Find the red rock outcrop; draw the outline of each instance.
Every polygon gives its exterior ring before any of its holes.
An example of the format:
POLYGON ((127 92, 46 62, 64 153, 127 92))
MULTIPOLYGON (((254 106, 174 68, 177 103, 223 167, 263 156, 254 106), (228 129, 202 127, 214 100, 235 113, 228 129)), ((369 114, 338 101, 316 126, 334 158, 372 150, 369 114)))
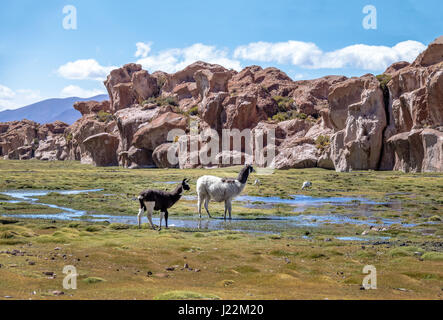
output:
POLYGON ((394 151, 395 157, 395 163, 394 170, 400 170, 406 172, 439 172, 443 171, 443 132, 431 129, 425 129, 421 130, 413 130, 410 132, 401 133, 390 138, 388 141, 394 151))
POLYGON ((110 113, 112 112, 110 101, 104 101, 100 102, 94 101, 83 101, 81 102, 76 102, 73 107, 80 112, 83 116, 91 114, 96 114, 100 112, 100 111, 110 113))
POLYGON ((83 141, 86 152, 82 157, 81 163, 86 164, 92 164, 96 166, 118 166, 117 151, 119 141, 118 137, 108 133, 101 133, 89 137, 83 141))
POLYGON ((318 167, 343 171, 372 169, 414 171, 442 171, 443 155, 443 36, 432 43, 413 63, 399 62, 392 65, 380 76, 366 75, 349 79, 342 76, 328 76, 318 79, 294 82, 283 72, 275 68, 248 67, 238 72, 220 66, 199 61, 171 75, 160 71, 150 74, 137 64, 128 64, 111 72, 104 83, 110 96, 110 102, 78 102, 73 107, 81 112, 82 118, 69 127, 61 122, 42 126, 26 120, 0 124, 0 155, 11 159, 76 160, 101 166, 118 165, 130 168, 169 167, 192 168, 206 166, 227 166, 220 160, 224 159, 246 163, 260 160, 259 154, 249 154, 248 149, 254 151, 260 142, 255 140, 241 142, 237 151, 232 145, 224 151, 221 139, 223 130, 251 130, 251 134, 267 136, 260 148, 263 154, 276 154, 267 164, 279 169, 318 167), (199 140, 195 137, 209 128, 219 135, 220 141, 214 140, 219 149, 213 147, 212 140, 199 140), (167 157, 170 150, 178 159, 172 164, 167 157), (275 131, 275 143, 270 142, 270 129, 275 131), (213 162, 203 161, 210 155, 213 162), (199 123, 198 127, 190 126, 194 122, 199 123))
POLYGON ((35 122, 27 120, 20 121, 16 121, 0 124, 0 155, 7 159, 19 160, 25 158, 27 159, 33 157, 33 149, 38 144, 39 138, 38 130, 40 125, 35 122), (25 149, 18 150, 20 148, 26 148, 25 149))
POLYGON ((380 87, 379 81, 372 75, 367 75, 360 78, 353 78, 340 83, 333 88, 329 96, 330 118, 336 132, 332 138, 331 149, 331 156, 337 171, 363 170, 373 169, 377 171, 382 150, 383 138, 383 133, 386 126, 386 116, 383 92, 380 87))
POLYGON ((138 148, 153 151, 160 145, 164 143, 168 142, 168 135, 171 130, 178 129, 184 132, 187 128, 187 119, 185 116, 175 113, 171 112, 167 112, 162 114, 156 118, 146 125, 140 128, 135 134, 133 140, 133 145, 138 148))
MULTIPOLYGON (((426 168, 416 162, 414 156, 402 157, 401 146, 406 144, 406 136, 417 137, 417 130, 428 128, 443 132, 443 36, 436 40, 410 65, 406 65, 394 72, 395 67, 391 66, 385 73, 392 78, 387 85, 389 97, 388 109, 389 117, 389 125, 384 134, 384 149, 380 169, 387 170, 419 171, 426 168)), ((421 150, 421 139, 407 138, 408 144, 413 150, 421 150), (419 145, 414 146, 410 144, 414 142, 419 145)), ((431 147, 429 152, 433 151, 431 147)))
POLYGON ((157 147, 154 151, 152 157, 155 164, 158 168, 178 168, 179 165, 178 162, 169 160, 168 155, 170 153, 174 155, 173 158, 175 159, 173 160, 178 159, 178 144, 176 143, 166 143, 157 147))
POLYGON ((111 100, 111 107, 113 112, 130 107, 135 104, 138 104, 157 94, 159 90, 156 78, 149 75, 148 71, 142 70, 141 65, 135 64, 128 64, 120 68, 112 71, 104 83, 111 100))

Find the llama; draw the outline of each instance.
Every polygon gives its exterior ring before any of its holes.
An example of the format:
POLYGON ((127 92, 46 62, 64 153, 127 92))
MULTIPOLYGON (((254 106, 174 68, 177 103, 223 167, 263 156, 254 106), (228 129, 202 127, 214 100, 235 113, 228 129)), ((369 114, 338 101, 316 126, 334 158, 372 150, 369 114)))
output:
POLYGON ((237 179, 233 179, 221 178, 213 176, 204 176, 199 178, 197 182, 198 206, 198 212, 201 219, 201 207, 203 203, 210 219, 212 218, 208 208, 209 201, 213 200, 217 202, 225 202, 224 217, 226 221, 226 213, 229 212, 229 219, 232 219, 231 212, 232 214, 232 199, 239 195, 244 189, 250 174, 255 171, 251 165, 246 165, 240 172, 237 179))
POLYGON ((303 184, 302 189, 300 190, 302 190, 312 187, 312 183, 309 181, 305 181, 303 184))
POLYGON ((181 197, 184 190, 186 191, 190 190, 189 181, 188 179, 184 179, 180 185, 172 192, 167 192, 159 190, 148 190, 141 192, 138 198, 140 203, 140 209, 138 215, 138 223, 139 229, 141 226, 141 219, 143 211, 147 212, 148 219, 151 225, 152 229, 156 230, 152 220, 152 211, 161 211, 160 219, 160 223, 159 232, 162 228, 162 223, 163 217, 165 217, 166 229, 168 229, 168 215, 169 217, 168 209, 172 207, 176 203, 180 200, 181 197))

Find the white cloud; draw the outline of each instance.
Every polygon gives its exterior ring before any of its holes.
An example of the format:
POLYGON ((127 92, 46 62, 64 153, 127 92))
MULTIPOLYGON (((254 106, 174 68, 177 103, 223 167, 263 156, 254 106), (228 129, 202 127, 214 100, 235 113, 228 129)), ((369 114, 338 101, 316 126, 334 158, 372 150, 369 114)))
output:
POLYGON ((65 98, 66 97, 70 97, 89 98, 97 95, 104 94, 105 94, 104 90, 95 89, 91 90, 84 89, 74 85, 70 85, 62 89, 60 96, 65 98))
POLYGON ((416 41, 407 41, 401 42, 392 47, 382 46, 373 46, 361 44, 352 45, 335 51, 327 52, 323 52, 316 44, 297 41, 290 41, 277 43, 259 42, 237 47, 234 53, 234 58, 264 62, 274 62, 280 64, 290 64, 304 68, 311 69, 338 69, 347 67, 368 70, 383 70, 393 63, 399 61, 403 60, 411 62, 427 47, 423 44, 416 41))
POLYGON ((41 92, 37 90, 23 89, 19 89, 15 91, 3 85, 0 85, 0 111, 16 109, 42 100, 40 93, 41 92))
POLYGON ((5 86, 1 85, 0 86, 0 100, 9 100, 14 98, 15 94, 15 92, 9 88, 5 86))
POLYGON ((151 48, 150 49, 151 44, 143 44, 143 47, 138 42, 136 56, 145 56, 136 62, 140 64, 146 69, 152 72, 160 70, 165 72, 172 73, 183 69, 187 66, 197 61, 202 61, 221 65, 229 69, 241 70, 242 68, 240 61, 229 58, 229 51, 226 49, 218 49, 214 46, 210 46, 198 43, 185 48, 174 48, 162 51, 157 54, 149 55, 151 48), (147 47, 149 47, 149 51, 146 51, 147 47))
POLYGON ((322 54, 322 51, 313 43, 309 43, 291 40, 291 41, 275 43, 261 42, 251 43, 247 45, 237 47, 234 52, 234 57, 241 59, 258 61, 263 62, 275 62, 281 64, 290 64, 302 66, 311 65, 313 62, 313 58, 322 54))
POLYGON ((101 81, 105 80, 107 76, 112 70, 118 68, 114 66, 101 66, 96 60, 92 59, 87 59, 85 60, 77 60, 73 62, 69 62, 64 65, 60 66, 57 72, 61 76, 67 79, 74 80, 94 80, 101 81))
POLYGON ((137 50, 135 54, 135 57, 140 58, 146 58, 150 52, 151 50, 152 42, 147 43, 139 42, 137 43, 136 44, 137 50))

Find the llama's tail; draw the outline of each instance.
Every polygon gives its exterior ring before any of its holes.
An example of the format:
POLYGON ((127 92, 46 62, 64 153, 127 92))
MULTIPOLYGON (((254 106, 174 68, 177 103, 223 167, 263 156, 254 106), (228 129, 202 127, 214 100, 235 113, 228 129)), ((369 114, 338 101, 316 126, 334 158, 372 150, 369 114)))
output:
POLYGON ((144 210, 145 211, 147 210, 146 205, 144 201, 142 196, 139 196, 138 199, 140 203, 140 208, 144 210))

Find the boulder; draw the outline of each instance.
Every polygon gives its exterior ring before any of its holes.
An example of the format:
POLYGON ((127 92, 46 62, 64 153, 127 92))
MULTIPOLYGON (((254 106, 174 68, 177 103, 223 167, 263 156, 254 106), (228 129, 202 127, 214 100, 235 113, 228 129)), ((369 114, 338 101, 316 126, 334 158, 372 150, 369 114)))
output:
POLYGON ((379 82, 373 75, 366 75, 360 78, 353 78, 343 81, 337 83, 331 87, 328 99, 330 113, 329 114, 331 122, 337 131, 342 130, 346 127, 346 122, 348 114, 348 110, 349 106, 358 103, 362 100, 362 92, 369 89, 373 90, 379 87, 379 82))
POLYGON ((108 133, 101 133, 89 137, 83 141, 83 145, 84 145, 87 152, 86 156, 82 156, 81 162, 84 164, 91 164, 102 167, 107 166, 118 166, 117 151, 119 140, 117 137, 108 133))
POLYGON ((443 133, 439 131, 431 129, 426 129, 422 130, 414 130, 395 135, 388 140, 388 144, 391 145, 395 155, 395 161, 394 170, 399 170, 405 172, 441 172, 443 169, 443 133))
POLYGON ((218 132, 222 127, 222 121, 221 117, 223 110, 224 112, 223 101, 228 97, 228 93, 224 92, 212 94, 208 97, 205 97, 199 105, 199 114, 202 120, 206 122, 210 127, 210 128, 214 129, 218 132))
POLYGON ((223 128, 228 129, 238 129, 241 131, 245 129, 251 129, 255 127, 261 119, 260 120, 259 113, 257 107, 257 100, 256 96, 246 95, 240 95, 240 96, 229 98, 224 107, 224 112, 222 116, 223 128))
POLYGON ((0 143, 0 156, 3 156, 9 159, 16 159, 18 160, 24 151, 17 152, 17 149, 27 146, 37 145, 39 138, 46 138, 44 137, 39 137, 39 124, 35 122, 27 120, 23 120, 21 121, 15 121, 1 124, 0 143))
POLYGON ((177 143, 166 143, 157 147, 154 151, 152 157, 154 162, 158 168, 176 168, 180 167, 177 160, 177 163, 170 162, 168 158, 168 153, 173 153, 178 160, 178 145, 177 143))
POLYGON ((145 100, 157 94, 159 90, 156 78, 151 76, 147 71, 142 70, 141 65, 135 64, 128 64, 118 69, 112 70, 106 81, 104 83, 107 89, 110 98, 112 111, 115 112, 119 110, 127 108, 135 104, 141 103, 145 100))
POLYGON ((328 97, 332 86, 341 82, 342 82, 348 79, 343 76, 328 76, 314 80, 296 81, 297 86, 295 90, 291 94, 293 97, 298 111, 307 115, 317 116, 320 114, 320 110, 328 106, 328 97))
POLYGON ((68 148, 68 155, 67 160, 75 160, 82 161, 86 163, 93 163, 84 145, 84 141, 88 138, 95 135, 102 133, 114 133, 116 126, 116 121, 102 121, 98 119, 95 115, 87 115, 76 121, 76 122, 66 129, 65 135, 68 148))
POLYGON ((35 153, 35 158, 39 160, 46 161, 55 161, 60 160, 62 161, 67 159, 68 155, 68 149, 65 137, 61 135, 51 136, 51 135, 45 140, 40 141, 39 145, 35 153))
POLYGON ((280 148, 278 154, 275 158, 271 164, 271 168, 278 169, 291 169, 312 168, 317 167, 318 158, 317 153, 316 147, 312 144, 303 143, 295 146, 291 148, 280 148))
POLYGON ((143 149, 139 149, 133 146, 127 151, 120 151, 118 159, 120 165, 126 168, 132 169, 149 168, 154 167, 152 156, 152 151, 147 150, 143 149))
POLYGON ((407 67, 411 65, 410 63, 405 61, 400 61, 402 62, 398 62, 394 63, 385 70, 384 74, 391 75, 395 74, 398 71, 407 67))
POLYGON ((224 73, 229 71, 222 66, 215 64, 210 64, 202 61, 198 61, 188 66, 184 69, 173 74, 166 75, 165 83, 163 87, 163 92, 167 92, 171 93, 174 89, 176 87, 181 84, 186 83, 196 83, 194 76, 198 71, 203 70, 207 70, 213 73, 224 73))
POLYGON ((341 129, 332 137, 331 150, 331 156, 337 171, 363 170, 373 169, 374 171, 378 169, 382 149, 383 139, 383 132, 387 124, 383 93, 376 78, 368 75, 358 79, 351 79, 339 84, 339 89, 334 90, 330 95, 331 107, 331 119, 337 129, 341 129), (347 111, 346 119, 343 125, 343 120, 334 115, 334 110, 341 114, 345 108, 347 111), (344 104, 344 106, 339 107, 339 104, 344 104), (349 87, 344 86, 348 83, 349 87))
POLYGON ((172 111, 171 107, 157 107, 156 105, 152 108, 146 108, 138 105, 131 108, 122 109, 115 113, 115 117, 117 125, 119 132, 121 142, 120 149, 122 152, 127 151, 131 148, 134 135, 142 126, 146 125, 161 114, 172 111))
POLYGON ((145 70, 135 72, 132 76, 132 85, 139 103, 149 98, 158 94, 159 90, 157 83, 157 79, 153 77, 145 70))
POLYGON ((443 61, 443 36, 440 36, 440 37, 433 41, 424 52, 421 53, 414 62, 412 66, 417 66, 426 67, 439 63, 443 61))
POLYGON ((55 121, 55 122, 47 124, 45 124, 39 127, 38 134, 40 140, 44 140, 46 136, 51 135, 62 135, 66 132, 65 131, 69 126, 69 125, 61 121, 55 121))
POLYGON ((110 101, 105 101, 100 102, 94 101, 83 101, 74 103, 74 109, 78 110, 82 115, 83 116, 92 114, 96 114, 100 112, 104 112, 111 113, 112 111, 110 101))
POLYGON ((135 134, 133 140, 133 145, 138 148, 143 149, 154 151, 159 145, 168 142, 168 134, 172 129, 177 129, 185 131, 187 128, 188 123, 186 117, 182 115, 172 112, 167 112, 154 119, 148 124, 140 128, 135 134))

